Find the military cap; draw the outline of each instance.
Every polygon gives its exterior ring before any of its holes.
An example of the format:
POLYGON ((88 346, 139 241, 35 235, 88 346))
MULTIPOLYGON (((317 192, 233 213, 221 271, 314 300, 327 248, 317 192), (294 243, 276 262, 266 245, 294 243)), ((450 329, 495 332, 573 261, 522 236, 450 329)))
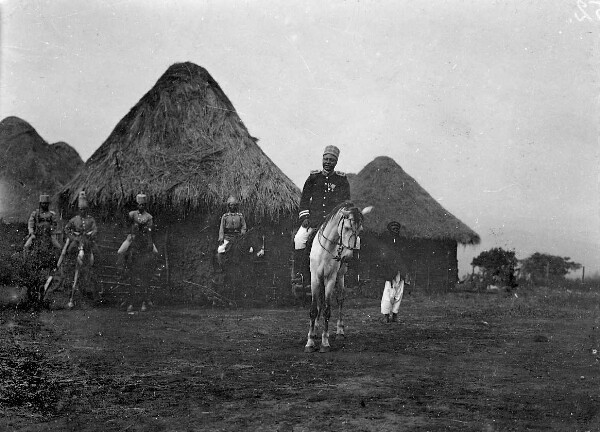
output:
POLYGON ((139 204, 147 204, 147 196, 144 194, 138 194, 136 197, 136 202, 139 204))
POLYGON ((39 197, 39 203, 50 203, 50 196, 47 194, 41 194, 39 197))
POLYGON ((337 158, 339 158, 339 155, 340 151, 338 147, 331 145, 329 145, 325 147, 323 154, 323 156, 327 154, 330 154, 336 157, 337 158))
POLYGON ((230 196, 227 201, 228 206, 229 205, 234 204, 238 204, 238 203, 237 199, 233 196, 230 196))
POLYGON ((88 203, 85 191, 81 191, 79 194, 78 199, 78 208, 81 209, 86 208, 88 207, 88 203))

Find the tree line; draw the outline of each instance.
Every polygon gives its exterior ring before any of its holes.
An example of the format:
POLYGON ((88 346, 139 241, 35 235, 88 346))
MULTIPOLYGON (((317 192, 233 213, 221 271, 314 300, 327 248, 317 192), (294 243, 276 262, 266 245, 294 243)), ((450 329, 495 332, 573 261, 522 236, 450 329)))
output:
POLYGON ((471 265, 480 269, 480 276, 486 285, 494 285, 514 287, 518 285, 518 281, 525 281, 534 284, 542 284, 563 279, 569 272, 580 269, 582 265, 573 261, 569 258, 536 252, 527 258, 520 260, 516 258, 516 252, 512 250, 505 250, 501 248, 493 248, 482 252, 472 260, 471 265))

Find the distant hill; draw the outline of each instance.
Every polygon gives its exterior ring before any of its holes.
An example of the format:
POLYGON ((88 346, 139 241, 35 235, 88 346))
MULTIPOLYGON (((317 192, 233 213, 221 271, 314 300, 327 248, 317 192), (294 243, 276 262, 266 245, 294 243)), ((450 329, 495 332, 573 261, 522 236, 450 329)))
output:
MULTIPOLYGON (((40 193, 56 194, 83 166, 83 161, 77 151, 68 144, 63 142, 48 144, 36 131, 30 124, 20 118, 11 116, 3 119, 0 123, 0 217, 5 221, 26 221, 31 211, 37 207, 40 193)), ((55 201, 50 207, 55 209, 55 201)))

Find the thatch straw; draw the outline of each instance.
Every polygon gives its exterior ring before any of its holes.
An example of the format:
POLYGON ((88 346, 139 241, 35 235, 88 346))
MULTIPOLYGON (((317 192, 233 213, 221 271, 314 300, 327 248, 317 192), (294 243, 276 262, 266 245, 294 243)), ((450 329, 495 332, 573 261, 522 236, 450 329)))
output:
POLYGON ((365 220, 365 230, 380 234, 388 231, 388 225, 393 222, 400 223, 400 228, 398 234, 404 237, 417 239, 452 240, 464 244, 476 244, 480 243, 480 238, 476 233, 445 209, 391 158, 382 156, 375 159, 367 165, 355 176, 349 176, 353 201, 359 206, 374 205, 374 209, 365 220))
POLYGON ((240 199, 241 210, 251 217, 278 219, 281 215, 295 214, 299 202, 300 190, 261 150, 242 122, 231 103, 218 84, 204 68, 191 63, 179 63, 171 66, 152 88, 117 125, 108 138, 86 163, 85 168, 63 191, 63 195, 71 205, 75 203, 80 190, 86 191, 90 205, 100 207, 121 207, 141 192, 149 196, 150 202, 182 213, 222 211, 224 203, 230 194, 240 199))

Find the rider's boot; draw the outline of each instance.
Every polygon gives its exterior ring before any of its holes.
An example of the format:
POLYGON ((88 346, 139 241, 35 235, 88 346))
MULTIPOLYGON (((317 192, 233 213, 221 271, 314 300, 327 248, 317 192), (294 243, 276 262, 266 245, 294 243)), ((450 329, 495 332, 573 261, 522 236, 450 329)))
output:
POLYGON ((390 321, 390 316, 389 314, 385 314, 386 323, 389 323, 390 321))
POLYGON ((392 316, 391 322, 392 320, 392 322, 396 322, 398 321, 397 317, 397 313, 393 313, 392 316))
POLYGON ((304 281, 303 272, 304 257, 305 249, 295 249, 293 257, 293 272, 292 283, 301 285, 304 281))

